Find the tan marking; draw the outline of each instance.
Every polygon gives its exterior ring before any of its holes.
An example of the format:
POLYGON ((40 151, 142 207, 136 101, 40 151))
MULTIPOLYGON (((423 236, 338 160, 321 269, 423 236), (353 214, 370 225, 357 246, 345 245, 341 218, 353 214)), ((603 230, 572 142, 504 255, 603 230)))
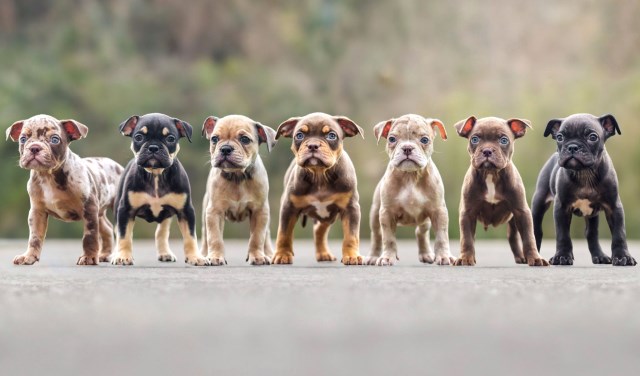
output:
POLYGON ((169 133, 170 132, 168 128, 166 127, 164 127, 162 131, 162 134, 165 136, 167 136, 169 133))
POLYGON ((167 255, 172 254, 169 244, 169 235, 171 224, 172 217, 169 217, 162 222, 158 225, 155 234, 155 242, 158 254, 159 255, 167 255))
POLYGON ((307 125, 303 125, 300 127, 300 131, 304 132, 306 132, 304 133, 309 132, 309 127, 307 125))
POLYGON ((342 217, 343 239, 342 250, 343 260, 343 264, 345 259, 352 258, 356 258, 360 257, 359 250, 359 234, 351 232, 349 216, 342 217))
POLYGON ((175 193, 169 193, 160 197, 152 196, 145 192, 128 192, 128 198, 131 206, 135 209, 139 208, 145 205, 149 205, 153 215, 157 217, 161 212, 165 205, 175 208, 177 210, 182 210, 187 200, 187 195, 184 193, 179 194, 175 193))
POLYGON ((180 150, 180 146, 178 143, 176 146, 176 151, 174 153, 170 154, 171 158, 174 159, 175 159, 180 150))
POLYGON ((118 235, 118 257, 123 259, 123 256, 127 258, 131 258, 132 252, 132 239, 133 233, 134 221, 128 221, 127 225, 124 238, 120 238, 118 235))
POLYGON ((140 130, 143 134, 147 134, 148 132, 148 128, 145 126, 143 126, 140 130))
POLYGON ((325 134, 330 132, 331 131, 331 127, 330 127, 327 125, 326 125, 322 128, 322 132, 325 133, 325 134))
POLYGON ((578 199, 570 206, 574 209, 579 209, 583 216, 590 216, 593 212, 593 208, 591 207, 591 203, 589 200, 585 199, 578 199))

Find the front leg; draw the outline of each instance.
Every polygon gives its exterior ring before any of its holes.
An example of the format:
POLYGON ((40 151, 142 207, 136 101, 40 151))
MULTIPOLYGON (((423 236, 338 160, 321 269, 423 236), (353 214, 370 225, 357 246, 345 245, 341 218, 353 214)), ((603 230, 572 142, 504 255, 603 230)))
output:
POLYGON ((195 211, 189 199, 182 211, 178 216, 179 226, 183 239, 185 263, 195 266, 205 266, 210 265, 210 262, 198 252, 197 245, 197 240, 195 230, 195 211))
POLYGON ((522 196, 522 204, 525 208, 514 213, 514 217, 516 221, 517 231, 520 235, 522 241, 523 253, 529 266, 549 266, 548 262, 540 257, 536 244, 536 240, 534 234, 532 216, 530 211, 526 206, 526 202, 522 196))
POLYGON ((329 261, 334 261, 337 259, 328 248, 328 233, 331 225, 332 224, 328 222, 318 221, 314 224, 314 232, 315 254, 316 259, 318 262, 329 261))
POLYGON ((276 241, 276 250, 272 262, 274 264, 292 264, 294 256, 292 244, 293 240, 293 230, 299 214, 299 211, 294 208, 292 204, 285 199, 281 205, 279 226, 276 241))
POLYGON ((32 206, 29 212, 28 222, 29 226, 29 238, 27 251, 20 255, 14 256, 13 263, 16 265, 31 265, 38 261, 39 261, 43 243, 45 238, 48 222, 48 215, 45 210, 36 209, 32 206))
POLYGON ((453 265, 460 266, 474 266, 476 263, 474 242, 475 240, 475 231, 477 223, 477 219, 475 215, 462 211, 461 210, 460 219, 460 232, 461 240, 460 238, 461 246, 460 256, 453 265))
POLYGON ((99 222, 98 215, 98 207, 96 201, 90 198, 85 204, 83 214, 84 223, 83 244, 83 255, 78 260, 76 265, 99 265, 98 255, 100 248, 99 222))
POLYGON ((624 216, 624 212, 622 204, 618 201, 615 206, 612 207, 610 211, 606 211, 608 224, 612 235, 612 265, 617 266, 634 266, 637 264, 636 260, 632 257, 628 250, 626 238, 626 234, 624 216))
POLYGON ((360 207, 357 201, 354 198, 354 202, 346 208, 341 217, 343 231, 342 258, 341 262, 345 265, 362 265, 363 259, 359 252, 359 241, 360 219, 360 207))
POLYGON ((265 255, 264 250, 269 219, 269 210, 268 206, 260 209, 251 214, 250 219, 250 231, 249 248, 247 257, 247 261, 252 265, 270 265, 270 258, 265 255))
POLYGON ((112 257, 111 262, 114 265, 133 265, 132 246, 132 240, 134 224, 134 218, 130 217, 127 209, 123 205, 117 209, 116 218, 116 243, 118 248, 114 257, 112 257))
POLYGON ((574 256, 573 255, 572 242, 570 236, 570 228, 572 217, 572 212, 563 206, 557 195, 554 204, 554 219, 556 231, 556 253, 549 261, 550 264, 555 265, 573 265, 574 256))
POLYGON ((225 253, 223 237, 225 214, 217 210, 211 205, 211 204, 206 208, 205 221, 205 225, 207 229, 207 235, 206 239, 207 245, 207 250, 206 257, 212 266, 222 266, 227 264, 225 257, 225 253))
POLYGON ((438 265, 449 265, 455 263, 456 259, 451 255, 449 246, 448 227, 449 218, 448 217, 448 212, 445 205, 441 207, 432 218, 432 223, 435 233, 435 241, 434 245, 435 251, 435 263, 438 265))
POLYGON ((394 265, 396 260, 398 260, 397 251, 397 244, 396 235, 397 223, 393 215, 388 211, 384 209, 381 209, 380 214, 380 220, 382 244, 382 248, 383 250, 381 256, 376 260, 376 265, 381 266, 390 266, 394 265))

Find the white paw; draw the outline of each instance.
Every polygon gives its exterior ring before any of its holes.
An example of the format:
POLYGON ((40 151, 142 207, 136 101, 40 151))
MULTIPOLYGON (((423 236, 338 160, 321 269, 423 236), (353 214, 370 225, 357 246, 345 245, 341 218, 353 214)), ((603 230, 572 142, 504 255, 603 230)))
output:
POLYGON ((186 263, 193 266, 208 266, 210 265, 210 261, 206 258, 197 254, 193 256, 186 256, 185 259, 185 263, 186 263))
POLYGON ((376 256, 367 256, 364 261, 363 264, 368 265, 376 265, 377 261, 380 258, 376 256))
POLYGON ((453 265, 455 262, 456 260, 457 259, 449 254, 445 254, 443 255, 437 255, 435 259, 435 263, 438 265, 453 265))
POLYGON ((222 266, 227 265, 227 262, 225 258, 223 257, 207 256, 207 258, 206 258, 211 266, 222 266))
POLYGON ((121 252, 118 253, 112 257, 111 262, 112 265, 132 265, 134 264, 132 255, 130 254, 119 253, 121 252))
POLYGON ((432 264, 434 261, 434 255, 431 253, 426 253, 422 254, 419 254, 419 261, 422 263, 432 264))
POLYGON ((388 253, 387 252, 383 252, 382 256, 376 260, 376 265, 381 266, 393 266, 395 263, 397 259, 397 255, 388 253))
POLYGON ((270 257, 262 255, 255 255, 249 254, 248 259, 249 264, 252 265, 270 265, 271 261, 270 257))
POLYGON ((160 254, 158 255, 157 260, 161 262, 176 262, 177 258, 176 257, 173 253, 169 252, 170 253, 160 254))
POLYGON ((18 265, 32 265, 38 261, 39 259, 35 256, 31 254, 26 253, 24 254, 15 256, 13 260, 13 264, 18 265))

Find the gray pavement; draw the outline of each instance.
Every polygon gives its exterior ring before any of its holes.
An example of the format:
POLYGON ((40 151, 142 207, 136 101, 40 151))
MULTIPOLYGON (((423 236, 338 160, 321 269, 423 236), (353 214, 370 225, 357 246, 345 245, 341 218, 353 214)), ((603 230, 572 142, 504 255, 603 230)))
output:
MULTIPOLYGON (((81 241, 47 241, 40 264, 28 268, 10 265, 14 255, 23 251, 27 241, 0 241, 0 371, 1 375, 34 374, 92 375, 149 374, 378 375, 430 374, 465 375, 532 375, 555 374, 598 375, 637 374, 640 363, 640 269, 591 265, 585 242, 576 242, 576 265, 569 267, 532 268, 514 264, 506 241, 479 241, 476 267, 455 268, 419 264, 414 241, 400 243, 400 262, 392 267, 344 267, 338 263, 316 264, 310 241, 296 241, 296 258, 294 266, 251 267, 245 264, 246 241, 227 241, 228 267, 190 268, 181 263, 159 264, 151 241, 134 240, 135 267, 79 267, 74 264, 81 251, 81 241)), ((552 252, 552 243, 543 245, 543 255, 548 258, 552 252)), ((640 257, 640 243, 631 243, 632 254, 640 257)), ((173 251, 181 259, 180 241, 173 241, 173 251)), ((452 241, 452 252, 457 256, 458 242, 452 241)), ((363 243, 362 253, 368 252, 368 243, 363 243)), ((339 243, 333 242, 333 251, 339 251, 339 243)), ((610 242, 603 240, 605 250, 610 242)))

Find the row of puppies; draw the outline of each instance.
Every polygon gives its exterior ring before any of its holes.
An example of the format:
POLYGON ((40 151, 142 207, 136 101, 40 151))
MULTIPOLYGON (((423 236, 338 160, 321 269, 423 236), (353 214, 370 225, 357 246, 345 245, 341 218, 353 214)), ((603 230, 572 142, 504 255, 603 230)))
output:
POLYGON ((184 242, 185 261, 192 265, 226 265, 222 233, 225 220, 239 221, 249 218, 251 230, 247 260, 254 265, 293 263, 293 229, 300 216, 313 218, 317 261, 337 260, 327 247, 327 232, 339 215, 344 231, 342 262, 346 265, 368 264, 393 265, 397 259, 395 232, 397 225, 415 225, 421 263, 475 265, 474 237, 477 220, 487 226, 508 223, 508 239, 516 262, 537 266, 549 265, 539 254, 542 217, 553 200, 557 233, 557 248, 551 264, 571 265, 574 258, 568 228, 572 214, 586 217, 588 242, 594 263, 636 265, 626 246, 623 211, 617 192, 617 179, 603 142, 620 130, 614 117, 582 114, 550 121, 544 135, 552 135, 559 147, 541 172, 533 202, 533 218, 526 201, 523 182, 512 160, 514 140, 523 136, 530 125, 527 120, 471 117, 454 125, 459 135, 469 139, 470 167, 464 180, 460 210, 461 254, 457 260, 449 254, 448 219, 441 176, 431 159, 436 131, 445 140, 446 131, 441 121, 410 114, 375 125, 375 138, 386 138, 390 163, 375 192, 371 211, 372 251, 364 261, 359 252, 360 211, 355 170, 341 140, 363 133, 361 128, 346 117, 315 113, 287 120, 275 130, 242 116, 208 117, 203 124, 202 135, 209 139, 212 165, 203 206, 203 240, 201 252, 197 252, 194 212, 187 175, 176 157, 179 150, 178 140, 184 136, 191 142, 192 128, 187 122, 158 113, 131 117, 120 125, 121 134, 132 138, 131 148, 135 156, 124 169, 109 158, 81 158, 69 150, 68 143, 87 136, 87 127, 74 120, 58 120, 44 114, 14 123, 7 131, 7 137, 19 142, 20 166, 32 170, 28 186, 31 203, 29 218, 30 237, 27 252, 14 258, 14 264, 32 264, 39 260, 49 215, 65 221, 84 220, 83 253, 77 263, 84 266, 109 261, 120 266, 133 264, 132 237, 135 216, 157 224, 156 241, 159 261, 176 261, 168 245, 170 218, 177 215, 184 242), (293 137, 292 150, 296 154, 285 175, 275 255, 270 244, 267 173, 258 154, 258 146, 264 142, 270 151, 279 137, 293 137), (598 211, 604 210, 614 237, 611 258, 602 253, 597 238, 598 211), (106 216, 106 209, 115 205, 117 252, 112 256, 113 240, 112 227, 106 216), (429 244, 430 226, 435 228, 435 252, 429 244))

